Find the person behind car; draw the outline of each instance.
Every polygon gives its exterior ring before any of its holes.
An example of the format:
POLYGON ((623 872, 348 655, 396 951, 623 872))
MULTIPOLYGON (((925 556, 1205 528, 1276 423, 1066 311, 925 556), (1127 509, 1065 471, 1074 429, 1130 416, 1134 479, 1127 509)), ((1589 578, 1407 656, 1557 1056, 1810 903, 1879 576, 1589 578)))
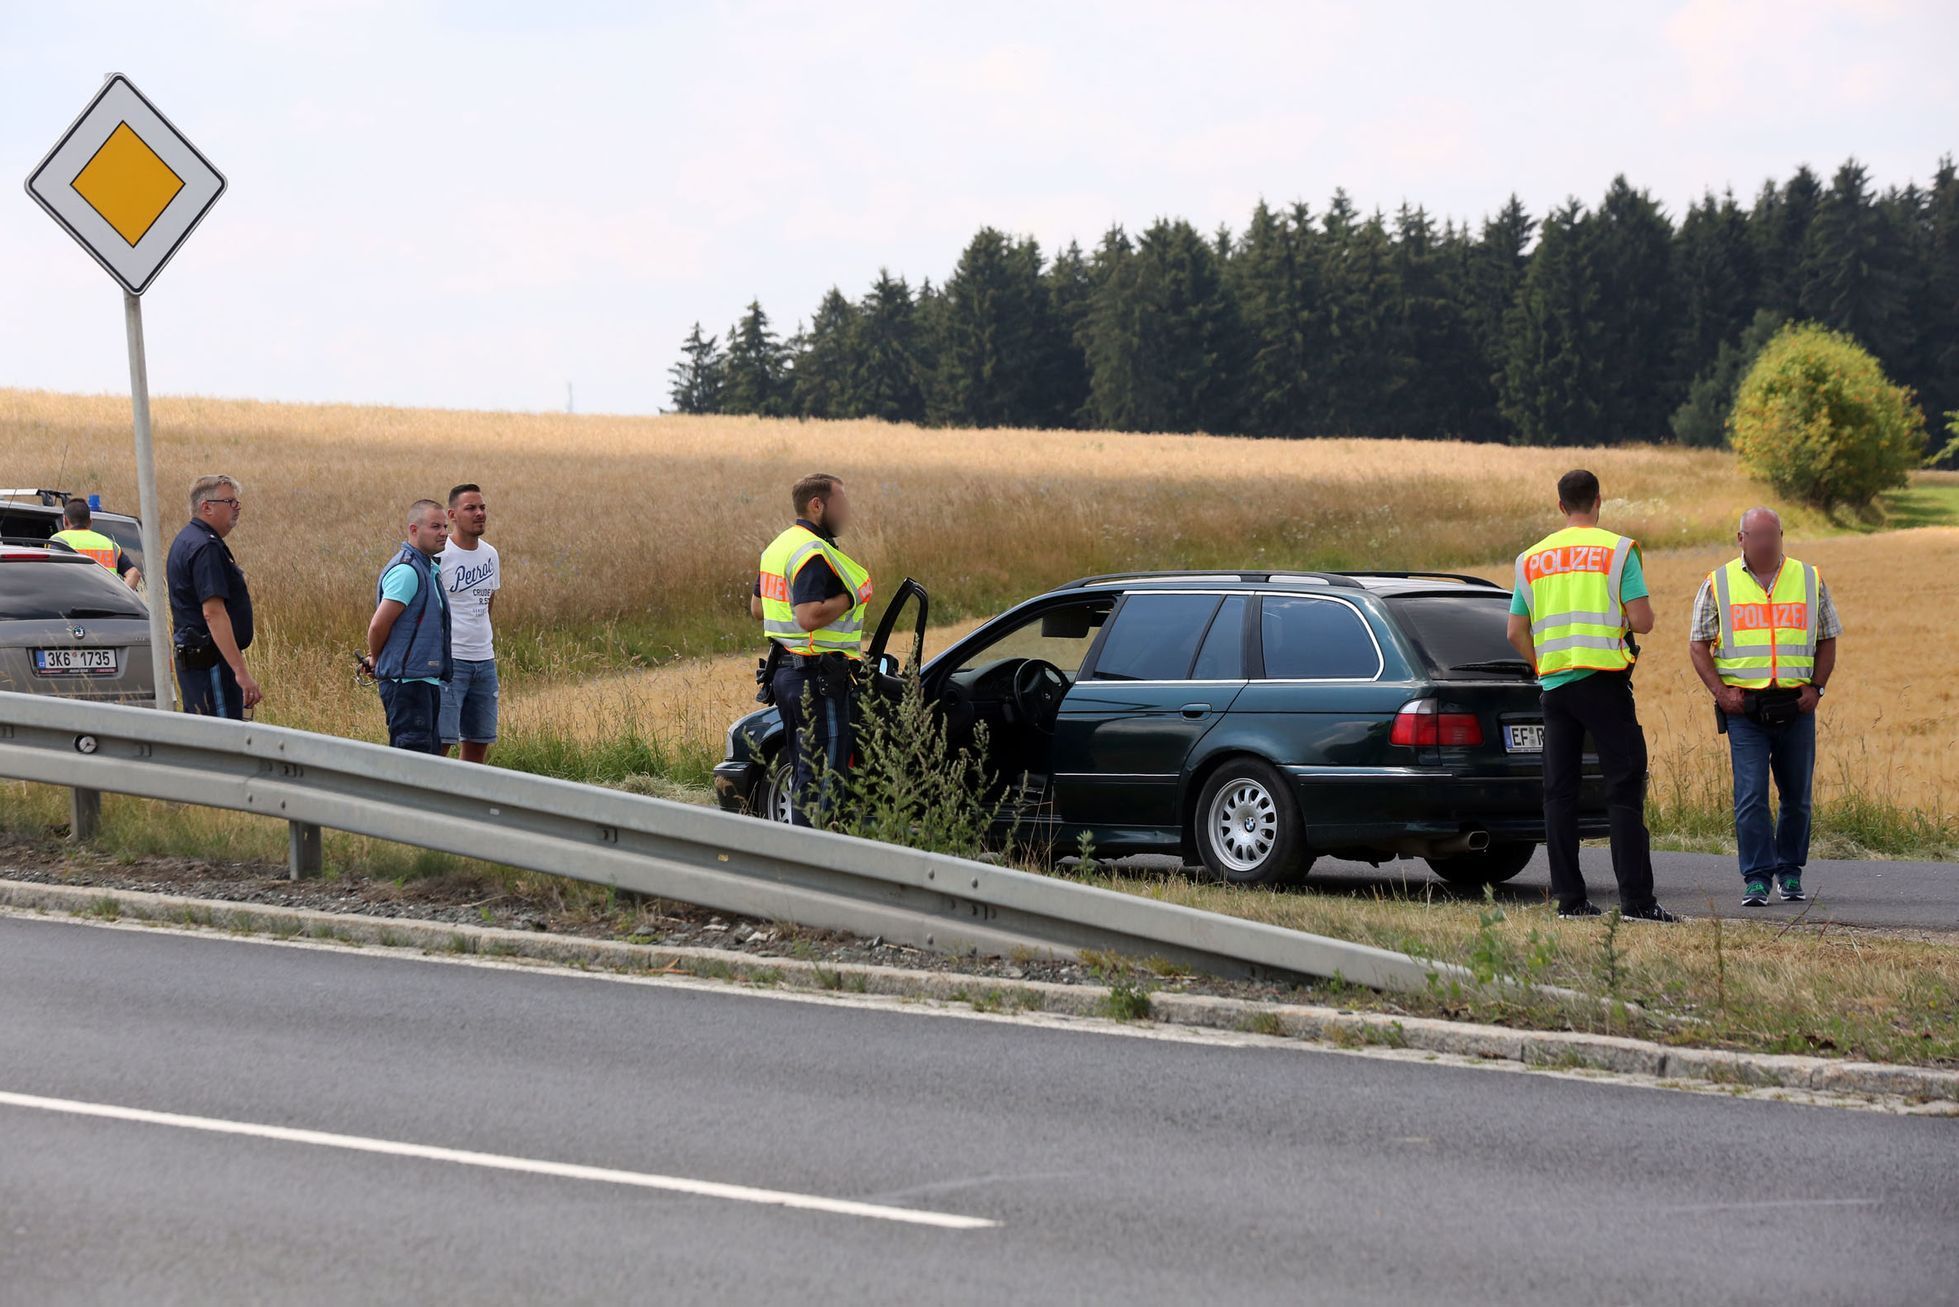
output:
POLYGON ((368 628, 363 669, 376 680, 386 717, 391 747, 441 755, 440 718, 443 690, 452 677, 450 606, 443 593, 438 557, 447 541, 449 525, 445 509, 434 500, 420 499, 411 504, 406 516, 406 537, 379 575, 376 586, 376 607, 368 628))
POLYGON ((64 530, 55 533, 51 538, 86 556, 90 557, 119 577, 133 590, 140 582, 140 570, 129 560, 120 546, 111 538, 92 529, 92 513, 87 500, 79 497, 68 499, 63 509, 64 530))
POLYGON ((1834 670, 1841 623, 1829 592, 1815 568, 1783 554, 1783 526, 1776 512, 1759 506, 1742 515, 1737 535, 1742 554, 1708 575, 1696 595, 1689 640, 1692 664, 1713 695, 1730 748, 1735 829, 1745 908, 1766 906, 1771 880, 1783 902, 1805 901, 1802 878, 1810 843, 1812 781, 1816 749, 1816 711, 1834 670), (1767 799, 1772 776, 1779 796, 1779 815, 1772 821, 1767 799))
POLYGON ((808 827, 830 817, 852 746, 852 702, 862 650, 863 618, 873 591, 870 572, 839 549, 836 538, 849 526, 850 510, 842 480, 829 474, 813 474, 800 479, 791 490, 796 523, 779 535, 762 554, 751 611, 762 620, 766 637, 778 647, 770 688, 784 728, 784 747, 790 764, 792 822, 808 827))
POLYGON ((1650 633, 1655 622, 1637 542, 1599 527, 1601 489, 1594 473, 1575 469, 1559 479, 1558 502, 1567 524, 1519 555, 1507 631, 1510 642, 1535 668, 1542 688, 1544 807, 1551 886, 1560 919, 1601 915, 1589 900, 1579 861, 1578 817, 1585 737, 1592 736, 1605 778, 1612 860, 1625 918, 1669 923, 1678 919, 1655 901, 1649 833, 1643 817, 1649 759, 1630 680, 1636 653, 1627 633, 1650 633))
POLYGON ((242 485, 227 475, 209 475, 193 481, 189 495, 191 519, 174 538, 166 559, 166 587, 175 633, 176 670, 185 712, 239 719, 263 700, 261 688, 247 669, 244 653, 253 642, 253 609, 247 581, 227 542, 242 517, 242 485))

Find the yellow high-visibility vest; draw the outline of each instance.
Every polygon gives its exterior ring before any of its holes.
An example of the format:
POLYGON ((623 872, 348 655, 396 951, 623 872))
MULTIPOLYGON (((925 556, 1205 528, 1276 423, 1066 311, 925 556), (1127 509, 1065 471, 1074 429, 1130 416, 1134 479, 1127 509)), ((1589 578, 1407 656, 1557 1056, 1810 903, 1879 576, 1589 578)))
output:
POLYGON ((114 540, 91 529, 67 529, 53 535, 51 539, 64 543, 76 552, 92 558, 106 568, 119 575, 118 562, 121 552, 119 547, 114 540))
POLYGON ((765 634, 792 652, 808 655, 837 652, 860 659, 865 612, 873 592, 870 572, 843 553, 836 545, 799 524, 782 532, 764 551, 759 562, 765 634), (852 606, 829 625, 805 632, 796 621, 792 597, 794 580, 801 569, 819 556, 828 562, 853 598, 852 606))
POLYGON ((1720 635, 1714 651, 1715 666, 1723 683, 1740 688, 1795 687, 1810 683, 1814 674, 1820 581, 1816 568, 1787 557, 1766 592, 1739 557, 1709 575, 1720 619, 1720 635))
POLYGON ((1577 670, 1624 671, 1636 660, 1624 641, 1627 627, 1620 592, 1626 562, 1639 547, 1636 541, 1596 527, 1568 527, 1555 532, 1519 555, 1515 563, 1516 587, 1528 606, 1539 677, 1577 670))

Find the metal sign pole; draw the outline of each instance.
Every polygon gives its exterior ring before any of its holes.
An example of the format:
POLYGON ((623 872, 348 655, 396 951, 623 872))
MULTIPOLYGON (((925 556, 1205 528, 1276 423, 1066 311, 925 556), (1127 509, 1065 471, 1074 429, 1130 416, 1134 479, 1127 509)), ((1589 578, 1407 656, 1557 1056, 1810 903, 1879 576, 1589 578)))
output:
POLYGON ((158 709, 176 708, 177 700, 172 664, 168 615, 168 585, 162 546, 153 454, 152 433, 140 297, 125 292, 124 297, 135 442, 141 535, 144 555, 144 578, 148 593, 151 656, 158 709))

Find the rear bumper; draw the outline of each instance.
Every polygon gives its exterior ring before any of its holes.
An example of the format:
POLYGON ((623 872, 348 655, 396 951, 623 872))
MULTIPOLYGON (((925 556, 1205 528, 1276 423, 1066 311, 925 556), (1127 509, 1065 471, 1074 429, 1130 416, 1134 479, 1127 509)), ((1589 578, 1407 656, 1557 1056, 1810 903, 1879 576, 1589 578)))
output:
MULTIPOLYGON (((1309 842, 1321 848, 1388 843, 1407 839, 1444 838, 1472 830, 1486 830, 1494 841, 1543 841, 1545 831, 1542 778, 1533 773, 1504 776, 1463 776, 1417 768, 1335 768, 1287 767, 1294 784, 1309 842)), ((1581 785, 1579 825, 1580 838, 1604 837, 1609 830, 1601 778, 1588 774, 1581 785)))

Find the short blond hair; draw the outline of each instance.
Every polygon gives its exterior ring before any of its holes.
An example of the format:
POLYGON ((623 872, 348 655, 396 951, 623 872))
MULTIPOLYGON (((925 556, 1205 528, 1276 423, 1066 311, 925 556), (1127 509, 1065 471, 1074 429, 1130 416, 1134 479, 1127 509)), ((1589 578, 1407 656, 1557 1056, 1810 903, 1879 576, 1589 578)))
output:
POLYGON ((189 493, 189 507, 192 517, 196 515, 201 504, 219 497, 219 490, 227 489, 234 495, 242 494, 242 484, 230 476, 222 474, 200 476, 191 485, 189 493))

